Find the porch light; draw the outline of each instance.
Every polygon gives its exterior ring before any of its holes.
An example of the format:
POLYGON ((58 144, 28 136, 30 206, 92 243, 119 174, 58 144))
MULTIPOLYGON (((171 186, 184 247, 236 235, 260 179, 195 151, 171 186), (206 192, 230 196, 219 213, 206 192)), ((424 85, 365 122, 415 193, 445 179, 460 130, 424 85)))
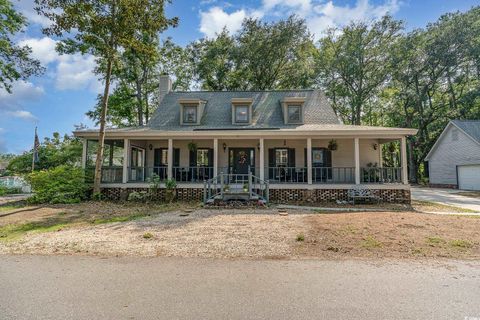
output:
POLYGON ((150 151, 151 150, 153 149, 153 145, 151 144, 150 143, 148 147, 150 151))
POLYGON ((376 150, 377 150, 378 146, 375 142, 373 145, 373 149, 376 150))
POLYGON ((226 151, 227 145, 226 143, 223 143, 223 147, 224 153, 226 151))

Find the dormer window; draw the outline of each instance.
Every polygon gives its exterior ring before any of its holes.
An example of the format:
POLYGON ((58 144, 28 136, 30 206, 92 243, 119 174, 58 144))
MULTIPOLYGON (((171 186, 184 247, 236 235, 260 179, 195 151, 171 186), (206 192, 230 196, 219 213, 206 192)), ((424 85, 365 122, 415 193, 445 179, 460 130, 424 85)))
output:
POLYGON ((307 97, 285 97, 282 103, 282 108, 284 119, 284 124, 302 124, 304 121, 304 103, 307 97))
POLYGON ((179 99, 178 101, 180 105, 180 125, 201 125, 201 120, 206 102, 202 100, 198 99, 179 99))
POLYGON ((241 105, 236 105, 238 106, 234 106, 235 110, 235 123, 248 123, 249 121, 249 106, 241 105))
POLYGON ((232 124, 245 125, 251 124, 252 120, 252 107, 253 99, 249 98, 232 98, 232 124))
POLYGON ((291 123, 301 123, 301 112, 302 106, 298 105, 289 105, 287 106, 288 110, 288 122, 291 123))
POLYGON ((183 106, 183 122, 187 124, 193 124, 197 123, 197 106, 191 106, 185 105, 187 106, 183 106))

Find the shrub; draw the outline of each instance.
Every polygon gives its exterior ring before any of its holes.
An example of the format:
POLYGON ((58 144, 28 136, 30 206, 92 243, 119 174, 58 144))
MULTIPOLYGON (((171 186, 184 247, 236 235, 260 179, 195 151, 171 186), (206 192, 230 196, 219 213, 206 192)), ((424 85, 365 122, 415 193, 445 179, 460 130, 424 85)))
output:
POLYGON ((146 191, 142 191, 138 192, 134 191, 128 195, 128 201, 135 201, 142 202, 148 199, 149 195, 146 191))
POLYGON ((12 194, 18 194, 22 193, 22 189, 18 187, 9 188, 9 187, 4 186, 0 186, 0 196, 2 196, 12 194))
POLYGON ((60 166, 52 169, 35 172, 27 176, 27 181, 31 184, 34 194, 29 200, 29 202, 36 203, 48 203, 52 204, 59 203, 77 203, 86 198, 88 187, 85 182, 85 175, 83 170, 79 168, 66 166, 60 166))
POLYGON ((302 234, 298 234, 296 238, 296 241, 299 242, 303 242, 305 240, 305 236, 302 234))

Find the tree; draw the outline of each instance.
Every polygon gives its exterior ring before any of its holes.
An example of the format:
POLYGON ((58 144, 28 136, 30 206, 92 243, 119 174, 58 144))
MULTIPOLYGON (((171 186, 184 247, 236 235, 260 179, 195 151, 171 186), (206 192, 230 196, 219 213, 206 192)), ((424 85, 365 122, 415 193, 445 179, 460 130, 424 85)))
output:
MULTIPOLYGON (((59 133, 55 132, 51 138, 45 138, 38 149, 39 162, 35 166, 35 170, 42 170, 49 169, 64 165, 71 166, 80 166, 83 146, 79 139, 66 135, 62 137, 59 133)), ((33 150, 31 150, 22 154, 9 159, 9 162, 7 166, 7 171, 19 174, 31 173, 32 168, 32 164, 33 150)))
MULTIPOLYGON (((158 104, 157 93, 159 84, 158 79, 161 74, 168 74, 173 77, 172 90, 189 90, 193 82, 193 68, 188 50, 181 47, 173 43, 171 39, 167 37, 157 49, 157 53, 151 59, 147 59, 147 57, 132 51, 126 51, 121 55, 119 66, 113 72, 117 83, 118 84, 109 98, 109 113, 107 116, 107 122, 115 127, 140 126, 147 123, 154 108, 158 104)), ((97 103, 93 110, 87 111, 87 116, 98 123, 100 117, 102 105, 102 95, 97 96, 97 103)), ((152 41, 152 44, 158 45, 157 41, 152 41)))
POLYGON ((265 90, 309 87, 313 82, 315 71, 315 58, 316 51, 310 34, 307 29, 305 20, 292 16, 287 19, 271 23, 264 23, 257 19, 248 19, 244 20, 240 31, 233 36, 225 29, 213 39, 205 38, 191 44, 197 79, 205 90, 265 90))
POLYGON ((105 129, 112 72, 114 65, 118 64, 121 53, 126 50, 133 50, 148 55, 156 50, 150 46, 145 44, 143 40, 145 36, 154 37, 161 31, 165 30, 169 25, 176 25, 178 19, 166 19, 164 12, 165 0, 35 0, 37 12, 49 18, 52 22, 51 26, 43 30, 45 34, 58 36, 63 38, 56 49, 61 53, 69 53, 80 52, 84 54, 93 54, 97 59, 97 71, 102 74, 105 83, 101 110, 99 120, 100 124, 98 149, 96 163, 94 183, 94 193, 100 193, 101 169, 103 160, 105 129))
POLYGON ((30 57, 31 49, 27 46, 19 47, 13 42, 12 37, 23 29, 27 25, 27 21, 25 17, 14 10, 12 3, 8 0, 0 0, 0 15, 1 19, 0 26, 0 89, 4 89, 10 94, 12 89, 12 82, 20 79, 24 80, 33 75, 40 75, 44 70, 39 61, 30 57))
POLYGON ((399 36, 402 29, 402 23, 394 20, 390 16, 385 16, 379 21, 370 24, 366 22, 354 22, 340 30, 336 29, 330 29, 325 37, 320 40, 317 64, 319 72, 318 83, 324 89, 331 100, 338 115, 347 123, 358 125, 362 124, 362 117, 366 104, 377 95, 386 84, 392 65, 390 54, 395 43, 399 36))

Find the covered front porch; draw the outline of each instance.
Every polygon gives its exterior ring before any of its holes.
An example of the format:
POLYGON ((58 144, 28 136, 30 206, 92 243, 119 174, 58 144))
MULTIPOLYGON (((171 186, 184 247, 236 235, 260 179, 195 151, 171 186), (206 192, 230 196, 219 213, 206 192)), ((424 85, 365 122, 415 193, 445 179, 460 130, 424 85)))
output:
MULTIPOLYGON (((334 185, 369 184, 408 184, 406 165, 406 148, 405 137, 391 137, 387 138, 331 136, 327 137, 263 137, 259 138, 247 137, 179 137, 166 138, 146 137, 112 138, 105 141, 104 166, 102 172, 102 183, 106 185, 118 184, 137 185, 148 185, 155 176, 160 180, 172 179, 180 184, 197 186, 221 174, 246 175, 250 174, 272 185, 334 185), (383 166, 382 144, 393 141, 400 141, 398 160, 395 166, 383 166)), ((94 139, 84 139, 83 165, 88 169, 94 166, 97 143, 94 139)))

